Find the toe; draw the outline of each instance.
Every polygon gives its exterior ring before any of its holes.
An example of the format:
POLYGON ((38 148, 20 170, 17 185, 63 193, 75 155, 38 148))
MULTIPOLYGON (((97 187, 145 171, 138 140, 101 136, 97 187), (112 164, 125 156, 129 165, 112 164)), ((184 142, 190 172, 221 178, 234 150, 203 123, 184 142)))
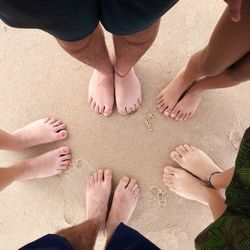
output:
POLYGON ((100 106, 99 109, 99 113, 102 114, 103 114, 105 107, 104 106, 100 106))
POLYGON ((182 115, 183 114, 182 111, 179 111, 179 112, 175 117, 176 120, 180 120, 180 118, 182 115))
POLYGON ((133 113, 134 112, 136 111, 136 105, 134 104, 131 108, 133 113))
POLYGON ((91 186, 92 186, 96 183, 95 182, 94 176, 91 176, 89 181, 91 186))
POLYGON ((137 101, 140 106, 142 103, 142 98, 140 97, 141 98, 137 98, 137 101))
POLYGON ((95 183, 98 182, 98 173, 96 173, 98 172, 94 173, 94 175, 93 175, 95 183))
POLYGON ((112 113, 112 107, 108 106, 105 106, 103 114, 105 114, 103 115, 107 117, 110 116, 112 113))
POLYGON ((183 154, 181 155, 183 155, 188 152, 184 145, 180 145, 179 148, 182 152, 183 154))
POLYGON ((61 130, 61 131, 57 133, 58 140, 62 140, 66 138, 67 138, 68 134, 66 130, 61 130))
POLYGON ((131 190, 133 194, 138 188, 139 190, 139 187, 137 183, 135 183, 133 187, 132 186, 131 190))
POLYGON ((60 165, 62 166, 69 167, 70 167, 71 163, 71 161, 69 160, 65 160, 67 161, 62 161, 60 165))
POLYGON ((94 111, 95 110, 96 102, 93 100, 92 99, 91 105, 90 105, 92 110, 94 111))
POLYGON ((98 114, 99 114, 99 106, 100 105, 96 104, 94 110, 95 113, 98 114))
POLYGON ((172 107, 170 106, 169 105, 165 111, 164 110, 164 115, 169 116, 170 116, 170 115, 172 111, 172 107))
POLYGON ((140 190, 138 187, 133 193, 133 196, 136 200, 139 196, 140 194, 140 190))
POLYGON ((159 110, 161 113, 165 111, 167 107, 167 104, 164 103, 160 108, 159 106, 159 110))
POLYGON ((131 109, 132 108, 125 107, 125 110, 127 114, 130 114, 132 112, 131 109))
POLYGON ((58 149, 58 154, 59 156, 64 155, 65 155, 69 154, 70 150, 69 147, 62 147, 58 149))
POLYGON ((63 155, 60 157, 61 161, 71 160, 72 158, 73 157, 69 154, 65 155, 63 155))
POLYGON ((175 151, 182 157, 183 156, 183 152, 180 146, 179 146, 177 147, 176 147, 175 151))
POLYGON ((104 180, 110 180, 112 177, 112 171, 110 169, 106 169, 104 172, 104 180))
POLYGON ((179 121, 183 121, 185 116, 185 114, 183 114, 179 117, 179 121))
POLYGON ((65 129, 66 128, 65 124, 61 124, 59 125, 54 127, 55 131, 58 132, 65 129))
POLYGON ((130 180, 129 177, 125 176, 124 177, 123 176, 119 182, 118 186, 123 187, 121 188, 126 188, 128 185, 130 180))
POLYGON ((56 121, 56 122, 52 124, 54 128, 55 127, 58 126, 62 124, 63 124, 63 122, 59 120, 56 121))
POLYGON ((178 152, 174 151, 172 152, 171 152, 170 156, 172 159, 173 160, 179 164, 182 164, 183 161, 181 156, 178 152))
POLYGON ((49 122, 51 118, 47 117, 40 120, 42 123, 48 123, 49 122))
POLYGON ((101 169, 99 169, 97 173, 98 175, 98 181, 103 181, 104 179, 104 171, 101 169))
POLYGON ((173 175, 175 172, 176 170, 177 169, 171 166, 166 166, 164 169, 164 173, 168 175, 173 175))
POLYGON ((183 145, 188 152, 192 152, 194 150, 189 146, 191 145, 186 144, 184 145, 183 145))
POLYGON ((51 118, 47 121, 48 124, 52 124, 57 120, 55 118, 51 118))
POLYGON ((175 118, 177 115, 179 111, 179 107, 177 105, 172 111, 170 115, 172 118, 175 118))
POLYGON ((135 179, 131 179, 128 186, 128 189, 132 190, 134 186, 135 184, 136 186, 136 180, 135 179))

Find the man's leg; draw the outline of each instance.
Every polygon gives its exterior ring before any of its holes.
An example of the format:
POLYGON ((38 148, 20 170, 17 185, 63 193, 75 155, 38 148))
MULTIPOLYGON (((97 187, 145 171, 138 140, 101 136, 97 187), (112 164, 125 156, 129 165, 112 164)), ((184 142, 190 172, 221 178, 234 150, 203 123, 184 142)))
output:
POLYGON ((57 234, 66 238, 71 243, 72 247, 76 250, 92 250, 94 247, 96 239, 98 235, 104 227, 107 214, 108 206, 108 202, 110 197, 112 181, 112 174, 110 170, 98 170, 89 180, 87 185, 86 198, 86 222, 80 225, 67 229, 59 231, 57 234))
POLYGON ((68 135, 65 129, 66 128, 65 124, 61 121, 57 119, 53 118, 43 118, 45 119, 38 120, 30 124, 29 124, 22 128, 17 130, 12 133, 8 133, 0 129, 0 149, 9 150, 18 150, 27 148, 56 141, 65 139, 68 135))
MULTIPOLYGON (((242 14, 242 18, 240 22, 236 23, 230 19, 229 10, 227 7, 225 11, 216 27, 208 44, 207 47, 193 55, 190 60, 186 68, 181 70, 171 83, 159 94, 157 103, 160 111, 166 115, 175 118, 178 113, 174 112, 173 111, 181 96, 193 83, 195 81, 204 76, 216 76, 222 73, 248 53, 250 49, 249 41, 250 37, 249 27, 250 17, 249 11, 250 9, 250 5, 249 1, 243 1, 242 14)), ((230 82, 228 86, 231 86, 230 82)))
POLYGON ((122 223, 127 224, 134 211, 136 207, 140 192, 139 187, 137 183, 134 179, 130 179, 127 177, 123 177, 120 181, 115 191, 110 212, 109 211, 108 219, 106 224, 105 231, 107 238, 107 242, 109 242, 114 232, 121 222, 122 223))
MULTIPOLYGON (((110 170, 99 170, 92 176, 91 176, 87 184, 86 193, 86 221, 81 224, 74 226, 70 228, 64 229, 56 233, 56 241, 53 242, 53 239, 46 242, 46 236, 34 242, 27 245, 20 249, 32 249, 32 245, 34 245, 38 248, 43 247, 42 249, 50 249, 53 247, 60 249, 58 243, 58 237, 64 237, 60 240, 64 243, 63 245, 65 246, 65 238, 69 242, 71 247, 66 249, 83 250, 93 250, 98 235, 104 227, 107 214, 108 202, 110 197, 112 181, 112 174, 110 170)), ((48 238, 53 238, 53 236, 48 238)))
POLYGON ((37 157, 22 161, 9 167, 4 168, 0 168, 0 192, 5 188, 12 183, 16 181, 22 181, 39 178, 43 178, 56 175, 65 171, 69 169, 71 162, 71 156, 70 151, 68 147, 63 147, 53 150, 37 157))
POLYGON ((91 107, 94 112, 103 114, 107 116, 111 115, 113 109, 114 99, 114 90, 113 69, 113 65, 110 58, 105 42, 104 35, 102 29, 100 25, 98 25, 94 32, 84 39, 79 41, 73 42, 64 41, 57 39, 58 42, 65 51, 80 61, 94 68, 94 72, 90 81, 89 86, 88 100, 91 107))
POLYGON ((204 204, 208 205, 215 220, 221 216, 224 212, 226 208, 225 201, 219 192, 215 189, 206 187, 203 182, 194 177, 183 169, 179 169, 169 166, 164 169, 163 181, 168 188, 172 191, 178 195, 190 200, 194 200, 204 204))
POLYGON ((161 20, 157 20, 154 24, 145 30, 131 35, 121 36, 115 35, 113 36, 115 52, 115 92, 117 107, 119 113, 125 115, 132 112, 136 111, 139 107, 142 101, 141 94, 141 88, 140 83, 134 71, 133 67, 138 61, 145 53, 150 47, 154 41, 157 35, 159 27, 160 21, 161 20))

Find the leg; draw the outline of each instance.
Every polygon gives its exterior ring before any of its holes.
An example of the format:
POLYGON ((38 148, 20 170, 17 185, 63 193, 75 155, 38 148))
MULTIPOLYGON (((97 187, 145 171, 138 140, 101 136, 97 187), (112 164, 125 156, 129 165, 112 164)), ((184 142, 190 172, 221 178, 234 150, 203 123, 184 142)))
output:
POLYGON ((96 113, 101 113, 107 116, 111 115, 113 107, 114 99, 113 69, 113 66, 111 62, 105 42, 104 35, 100 24, 93 33, 86 38, 82 40, 75 42, 68 42, 60 40, 57 40, 61 47, 72 56, 95 69, 89 84, 89 89, 88 100, 91 107, 96 113))
POLYGON ((145 53, 150 47, 154 41, 157 35, 159 27, 160 21, 161 20, 157 20, 152 26, 145 30, 132 35, 120 36, 114 35, 113 40, 114 40, 115 54, 116 58, 115 67, 115 93, 118 111, 120 113, 124 115, 136 111, 141 103, 141 88, 140 83, 134 71, 133 67, 138 61, 145 53))
POLYGON ((250 22, 250 13, 249 15, 250 5, 249 1, 243 1, 242 14, 242 18, 240 22, 235 23, 230 19, 229 10, 227 7, 225 11, 216 27, 206 48, 198 52, 192 56, 186 68, 180 71, 180 72, 174 79, 160 94, 157 101, 159 110, 168 116, 175 117, 176 113, 171 114, 174 108, 185 91, 191 86, 193 82, 204 76, 215 76, 222 73, 249 52, 250 48, 249 42, 250 34, 248 27, 250 22))
POLYGON ((109 170, 98 170, 89 180, 87 185, 86 200, 86 211, 87 215, 86 222, 77 226, 67 229, 59 231, 57 234, 66 238, 71 243, 72 247, 76 250, 90 250, 94 249, 95 242, 98 235, 104 226, 107 214, 108 205, 109 197, 110 199, 112 174, 109 170))
POLYGON ((1 130, 0 131, 0 149, 9 150, 18 150, 27 148, 42 144, 50 143, 56 141, 65 139, 67 137, 67 133, 65 124, 61 121, 57 119, 53 118, 46 118, 44 119, 38 120, 10 134, 1 130))
POLYGON ((178 103, 175 107, 171 114, 174 114, 176 120, 186 120, 191 118, 195 112, 202 98, 203 94, 206 90, 220 88, 226 88, 230 87, 235 86, 250 79, 250 53, 247 53, 245 56, 222 73, 216 76, 212 77, 206 77, 200 80, 198 80, 178 103))
POLYGON ((204 204, 208 205, 215 220, 221 216, 224 212, 226 208, 225 201, 218 191, 214 189, 206 187, 203 182, 194 177, 190 174, 184 170, 171 167, 166 167, 164 170, 163 181, 168 188, 175 193, 185 198, 190 200, 194 200, 204 204))
POLYGON ((61 147, 61 148, 48 152, 40 156, 26 160, 9 167, 5 168, 0 168, 0 191, 12 183, 16 181, 22 181, 26 180, 39 178, 43 178, 55 175, 61 173, 66 170, 69 169, 71 160, 71 155, 68 147, 61 147))
POLYGON ((135 180, 131 180, 127 177, 123 177, 120 181, 116 189, 113 200, 111 209, 108 218, 105 229, 105 231, 107 238, 107 243, 109 242, 112 237, 113 234, 117 227, 122 223, 127 224, 134 211, 136 207, 139 196, 139 192, 140 192, 138 185, 135 180))

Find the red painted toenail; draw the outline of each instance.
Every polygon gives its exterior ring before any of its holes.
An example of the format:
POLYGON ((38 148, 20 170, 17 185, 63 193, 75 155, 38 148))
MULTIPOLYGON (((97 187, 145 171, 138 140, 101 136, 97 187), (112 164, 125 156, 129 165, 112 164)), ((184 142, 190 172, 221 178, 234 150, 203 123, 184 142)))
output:
POLYGON ((66 149, 62 150, 66 153, 68 150, 66 149))
POLYGON ((62 136, 65 136, 65 132, 62 132, 62 136))

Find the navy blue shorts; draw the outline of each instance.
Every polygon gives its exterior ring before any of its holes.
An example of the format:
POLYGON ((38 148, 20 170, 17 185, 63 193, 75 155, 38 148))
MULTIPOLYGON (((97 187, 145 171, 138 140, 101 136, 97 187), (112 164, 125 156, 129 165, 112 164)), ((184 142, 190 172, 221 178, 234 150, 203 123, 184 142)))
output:
POLYGON ((84 38, 94 31, 100 21, 107 31, 117 35, 129 35, 143 30, 150 26, 160 17, 168 11, 178 0, 0 0, 0 17, 4 22, 10 26, 18 28, 34 28, 44 30, 57 38, 66 41, 77 41, 84 38))
MULTIPOLYGON (((117 228, 114 233, 106 249, 109 250, 160 250, 160 249, 139 233, 133 229, 121 223, 117 228)), ((68 241, 64 238, 57 235, 49 234, 19 249, 20 250, 74 250, 68 241)))

